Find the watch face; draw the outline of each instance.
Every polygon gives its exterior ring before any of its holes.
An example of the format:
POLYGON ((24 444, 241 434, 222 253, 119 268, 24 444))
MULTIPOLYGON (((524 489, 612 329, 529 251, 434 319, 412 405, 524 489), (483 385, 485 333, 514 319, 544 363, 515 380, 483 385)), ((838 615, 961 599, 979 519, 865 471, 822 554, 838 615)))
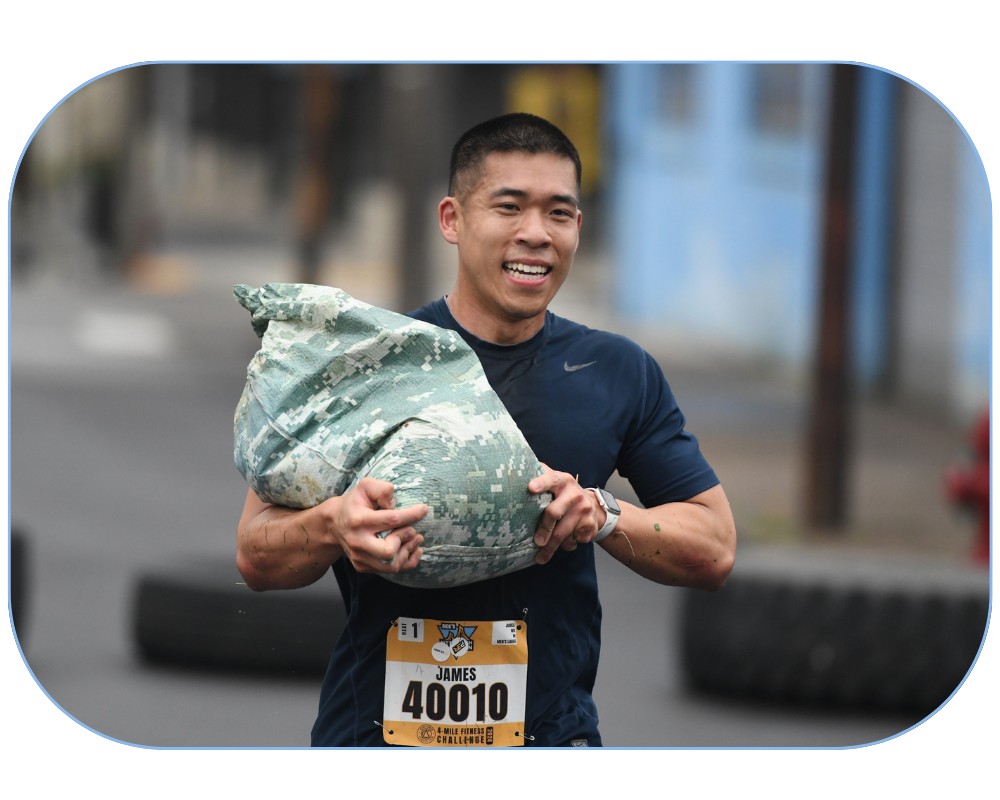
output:
POLYGON ((609 511, 616 515, 620 515, 621 511, 613 495, 609 492, 603 489, 600 490, 600 491, 609 511))

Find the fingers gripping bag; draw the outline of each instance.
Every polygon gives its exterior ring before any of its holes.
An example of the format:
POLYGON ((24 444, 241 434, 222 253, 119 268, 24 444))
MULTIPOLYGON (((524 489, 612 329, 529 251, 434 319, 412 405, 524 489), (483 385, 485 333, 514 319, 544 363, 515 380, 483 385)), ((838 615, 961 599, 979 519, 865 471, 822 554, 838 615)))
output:
POLYGON ((426 589, 457 586, 502 575, 532 565, 538 549, 532 540, 540 517, 552 496, 528 493, 527 482, 544 473, 537 459, 486 378, 478 358, 458 334, 359 301, 335 288, 297 284, 268 284, 257 290, 243 285, 234 287, 235 298, 251 313, 253 328, 263 343, 247 369, 247 382, 234 416, 234 461, 256 494, 264 501, 294 508, 308 508, 346 492, 365 476, 393 483, 397 509, 422 503, 430 507, 426 517, 412 526, 424 536, 423 554, 416 569, 382 576, 399 584, 426 589))

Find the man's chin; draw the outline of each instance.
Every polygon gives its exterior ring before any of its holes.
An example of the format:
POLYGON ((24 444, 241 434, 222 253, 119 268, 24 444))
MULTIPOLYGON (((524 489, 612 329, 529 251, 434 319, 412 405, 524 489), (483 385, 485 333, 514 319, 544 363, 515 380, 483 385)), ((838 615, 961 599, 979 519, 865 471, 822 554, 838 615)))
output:
POLYGON ((501 310, 506 317, 512 322, 520 322, 533 319, 544 313, 547 307, 547 303, 542 305, 535 304, 531 306, 526 306, 507 304, 501 306, 501 310))

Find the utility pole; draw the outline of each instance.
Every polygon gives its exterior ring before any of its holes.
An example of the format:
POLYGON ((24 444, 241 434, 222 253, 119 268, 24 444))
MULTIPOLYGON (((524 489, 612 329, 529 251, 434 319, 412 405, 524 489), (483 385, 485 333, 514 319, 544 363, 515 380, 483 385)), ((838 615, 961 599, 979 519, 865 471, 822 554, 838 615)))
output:
POLYGON ((402 194, 403 208, 399 266, 400 272, 400 309, 407 310, 420 307, 430 300, 430 266, 428 262, 428 234, 431 229, 433 208, 430 195, 431 169, 436 167, 441 174, 447 174, 436 158, 434 113, 436 97, 435 80, 439 80, 439 70, 429 64, 399 64, 387 66, 388 118, 391 172, 402 194))
POLYGON ((306 283, 316 283, 320 265, 322 236, 329 210, 332 190, 331 181, 331 144, 338 101, 337 82, 329 67, 321 64, 312 64, 305 68, 304 79, 303 142, 302 165, 296 197, 299 280, 306 283))
POLYGON ((847 521, 848 464, 851 428, 851 385, 850 318, 853 204, 853 180, 859 69, 850 65, 833 65, 831 108, 827 145, 819 319, 811 417, 807 443, 806 520, 808 526, 815 529, 840 529, 847 521))

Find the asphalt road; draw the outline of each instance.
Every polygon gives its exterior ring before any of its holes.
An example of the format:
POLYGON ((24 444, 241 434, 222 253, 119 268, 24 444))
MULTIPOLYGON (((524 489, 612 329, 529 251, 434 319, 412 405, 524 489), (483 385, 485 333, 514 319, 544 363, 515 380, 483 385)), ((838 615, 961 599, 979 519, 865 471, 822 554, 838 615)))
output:
MULTIPOLYGON (((319 682, 232 676, 151 667, 137 659, 129 631, 134 580, 141 570, 232 557, 236 523, 247 487, 232 463, 232 416, 256 342, 246 315, 222 286, 185 298, 151 298, 112 288, 98 295, 14 287, 11 297, 11 515, 30 537, 30 596, 22 645, 32 672, 52 699, 84 725, 119 740, 154 746, 306 746, 316 707, 319 682)), ((710 747, 841 746, 873 742, 905 730, 917 719, 770 707, 696 696, 686 690, 677 662, 676 629, 681 591, 645 582, 601 552, 598 565, 604 616, 604 643, 595 696, 606 746, 710 747)))

